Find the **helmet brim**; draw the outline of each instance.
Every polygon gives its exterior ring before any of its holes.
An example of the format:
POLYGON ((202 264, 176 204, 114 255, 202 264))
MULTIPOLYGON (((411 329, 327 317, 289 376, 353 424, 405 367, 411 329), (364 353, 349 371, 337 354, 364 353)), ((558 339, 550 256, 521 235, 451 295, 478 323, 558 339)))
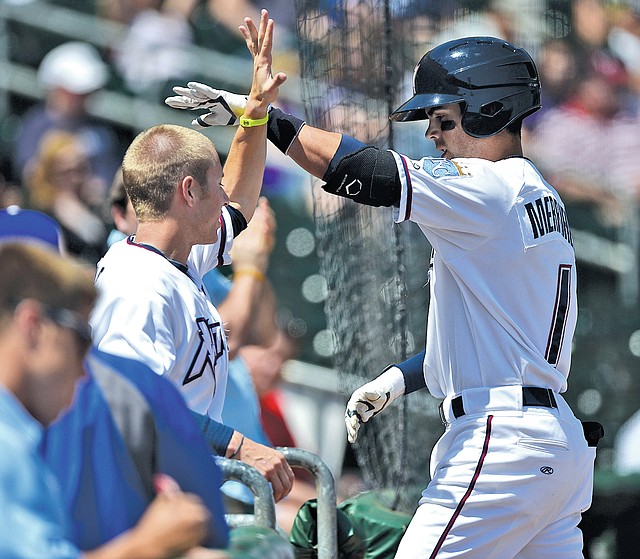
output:
POLYGON ((464 102, 464 98, 460 95, 433 93, 421 93, 414 96, 399 107, 390 115, 390 120, 398 122, 405 122, 423 120, 429 119, 427 112, 433 107, 456 103, 464 102))

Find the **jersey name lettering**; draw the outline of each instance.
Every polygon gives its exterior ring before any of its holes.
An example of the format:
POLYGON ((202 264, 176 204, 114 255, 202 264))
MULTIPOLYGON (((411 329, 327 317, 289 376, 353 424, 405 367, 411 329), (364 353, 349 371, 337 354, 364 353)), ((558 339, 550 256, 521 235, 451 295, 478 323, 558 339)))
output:
POLYGON ((540 197, 533 201, 524 204, 533 235, 533 239, 537 239, 552 232, 557 232, 561 234, 572 247, 573 245, 573 239, 565 210, 552 195, 548 195, 540 197))
POLYGON ((198 328, 199 343, 191 363, 182 383, 183 386, 203 376, 206 371, 210 371, 215 382, 215 369, 218 359, 223 355, 225 342, 222 332, 221 324, 218 322, 212 322, 202 317, 195 320, 198 328))

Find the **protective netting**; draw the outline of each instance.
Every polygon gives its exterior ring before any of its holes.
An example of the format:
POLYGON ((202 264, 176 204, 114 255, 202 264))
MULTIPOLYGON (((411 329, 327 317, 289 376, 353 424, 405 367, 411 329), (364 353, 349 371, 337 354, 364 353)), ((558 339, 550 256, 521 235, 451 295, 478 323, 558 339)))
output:
MULTIPOLYGON (((341 388, 345 396, 381 372, 383 368, 420 350, 424 342, 426 303, 429 291, 425 287, 430 249, 423 236, 409 224, 394 225, 390 209, 370 208, 324 193, 318 183, 313 186, 315 223, 322 272, 327 281, 329 294, 325 306, 328 327, 335 336, 334 366, 340 374, 341 388)), ((398 48, 406 50, 407 42, 392 43, 391 19, 383 2, 360 2, 347 6, 337 2, 330 13, 321 13, 310 8, 310 2, 297 0, 303 95, 308 122, 330 130, 338 130, 381 148, 391 147, 392 131, 388 117, 397 92, 390 86, 396 71, 389 66, 390 54, 394 50, 394 62, 409 73, 415 62, 413 53, 402 54, 398 48)), ((416 502, 415 488, 425 484, 429 449, 442 429, 436 414, 435 405, 426 392, 401 400, 361 430, 355 451, 367 487, 392 489, 399 508, 410 509, 416 502)))
MULTIPOLYGON (((495 13, 488 2, 371 1, 338 0, 331 2, 296 0, 303 100, 308 122, 329 130, 340 131, 381 148, 391 148, 415 158, 436 154, 424 138, 425 122, 392 125, 387 116, 410 95, 413 67, 428 48, 455 35, 501 35, 487 20, 495 13)), ((317 182, 313 186, 315 219, 321 270, 327 281, 329 294, 325 306, 327 325, 335 337, 334 367, 339 373, 345 399, 357 387, 378 375, 384 367, 420 351, 424 344, 428 290, 426 284, 430 248, 424 236, 410 223, 394 225, 391 210, 365 207, 324 193, 317 182)), ((397 402, 362 428, 354 451, 368 488, 390 489, 398 509, 410 511, 416 506, 420 490, 427 482, 430 449, 443 430, 437 411, 437 402, 423 390, 397 402)), ((545 15, 539 2, 493 2, 505 5, 503 16, 526 20, 534 10, 538 16, 519 37, 523 46, 534 50, 545 15)))

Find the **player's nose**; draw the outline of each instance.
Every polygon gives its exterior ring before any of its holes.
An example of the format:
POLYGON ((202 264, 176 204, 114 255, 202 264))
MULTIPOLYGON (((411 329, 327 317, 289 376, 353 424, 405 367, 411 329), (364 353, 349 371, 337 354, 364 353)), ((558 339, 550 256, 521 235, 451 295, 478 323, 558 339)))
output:
POLYGON ((427 129, 425 132, 425 138, 428 140, 436 140, 440 131, 434 124, 433 118, 428 121, 429 123, 427 129))

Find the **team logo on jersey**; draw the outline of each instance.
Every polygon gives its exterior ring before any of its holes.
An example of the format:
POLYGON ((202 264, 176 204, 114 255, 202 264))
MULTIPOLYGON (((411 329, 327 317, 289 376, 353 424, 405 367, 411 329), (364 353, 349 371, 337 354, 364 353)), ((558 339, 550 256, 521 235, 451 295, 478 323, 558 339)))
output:
POLYGON ((218 359, 223 355, 225 347, 225 342, 220 323, 211 321, 202 317, 195 320, 198 328, 199 343, 191 363, 182 383, 183 386, 203 376, 208 370, 215 380, 215 369, 218 359))
POLYGON ((461 176, 463 174, 461 167, 454 162, 450 160, 439 158, 426 158, 422 160, 422 166, 423 170, 434 178, 441 178, 449 176, 461 176))
POLYGON ((543 466, 540 468, 540 472, 546 475, 550 475, 554 473, 554 471, 552 467, 548 466, 543 466))
POLYGON ((547 194, 527 200, 520 200, 517 207, 524 239, 525 247, 529 248, 552 239, 554 234, 562 236, 573 247, 573 240, 565 208, 561 204, 553 195, 547 194))

